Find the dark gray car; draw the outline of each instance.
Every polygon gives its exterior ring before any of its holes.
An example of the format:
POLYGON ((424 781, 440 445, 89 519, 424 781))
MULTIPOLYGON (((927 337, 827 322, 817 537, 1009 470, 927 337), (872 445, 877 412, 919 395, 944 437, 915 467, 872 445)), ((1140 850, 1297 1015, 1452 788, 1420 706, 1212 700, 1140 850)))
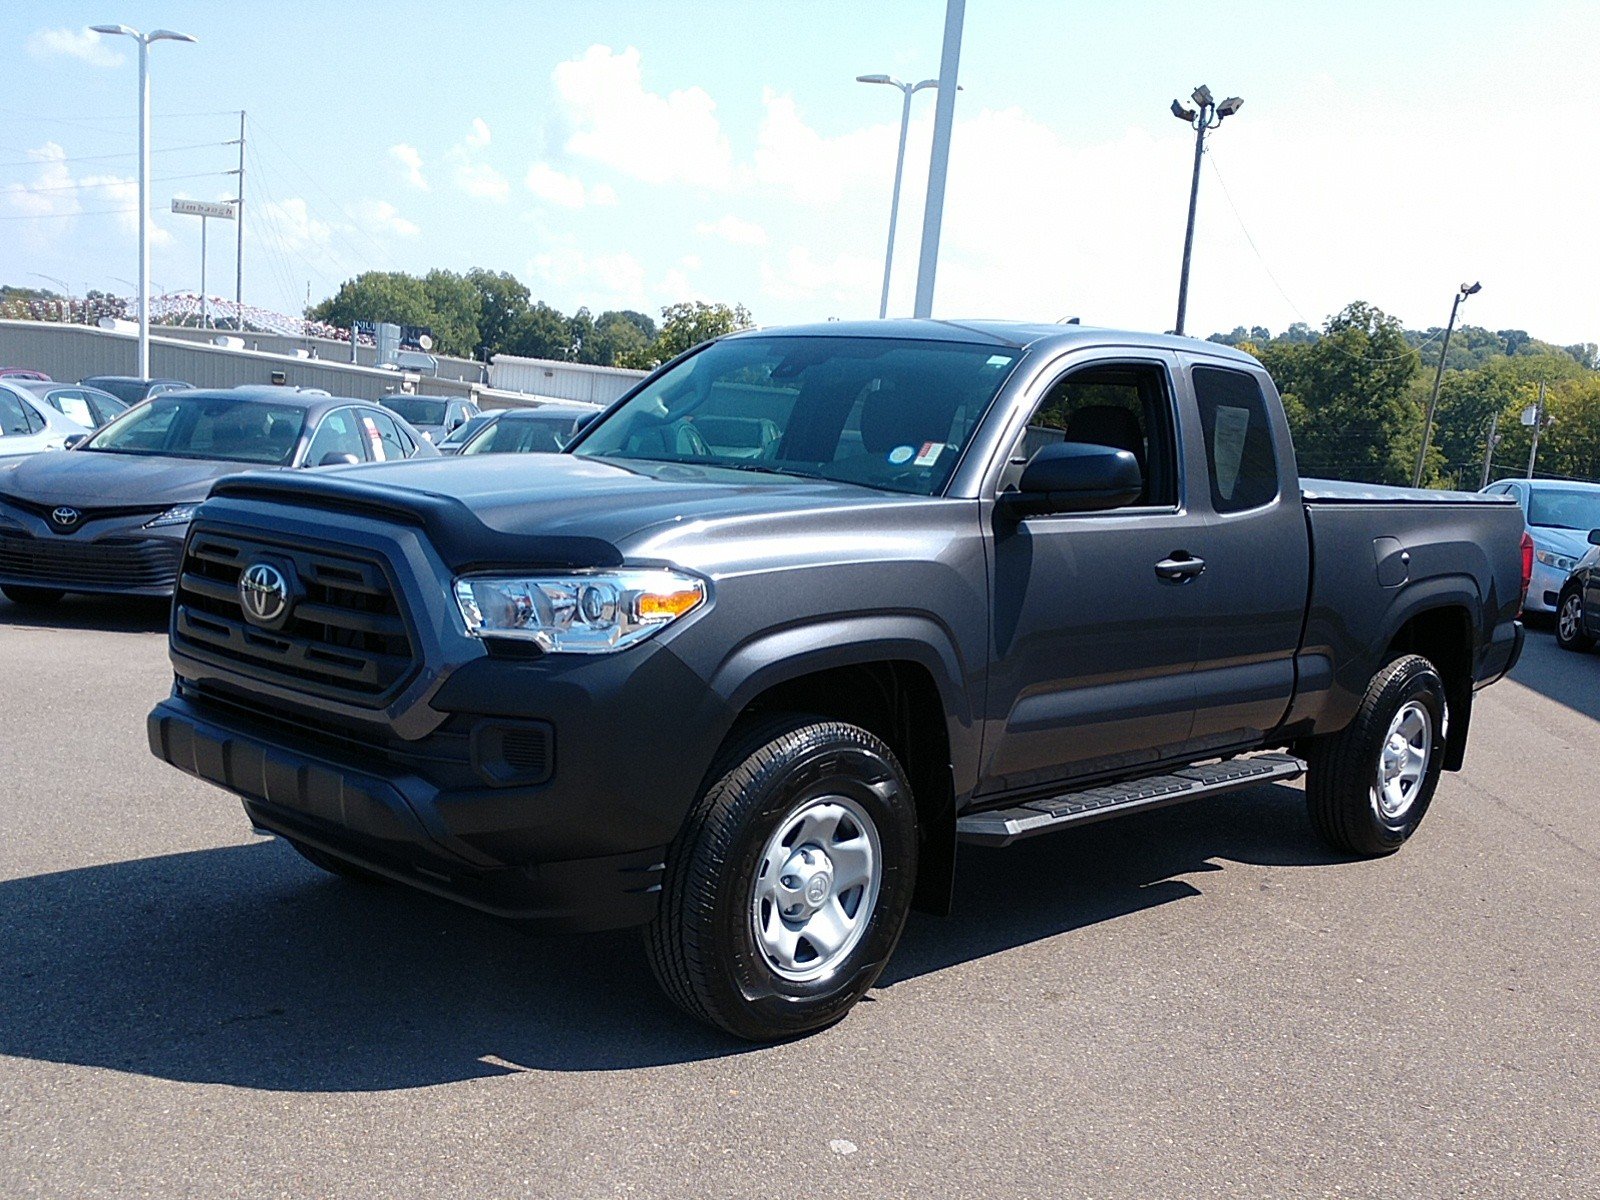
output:
POLYGON ((48 604, 68 591, 163 596, 171 593, 183 540, 195 510, 218 478, 247 469, 285 469, 390 461, 438 454, 430 444, 395 415, 364 400, 285 393, 271 397, 227 391, 182 390, 160 395, 131 409, 68 452, 33 456, 0 465, 0 591, 16 603, 48 604))
POLYGON ((565 448, 586 423, 598 415, 598 410, 574 405, 545 405, 535 408, 502 411, 485 427, 480 429, 456 452, 464 456, 513 453, 554 453, 565 448))
POLYGON ((381 398, 379 403, 402 418, 424 435, 431 443, 438 444, 479 412, 478 406, 470 401, 450 396, 392 394, 381 398))

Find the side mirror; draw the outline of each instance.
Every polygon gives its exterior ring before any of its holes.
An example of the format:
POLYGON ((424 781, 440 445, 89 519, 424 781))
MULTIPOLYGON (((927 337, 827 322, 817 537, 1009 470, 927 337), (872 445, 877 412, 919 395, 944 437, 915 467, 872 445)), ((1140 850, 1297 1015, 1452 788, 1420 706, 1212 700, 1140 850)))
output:
POLYGON ((322 467, 340 465, 355 465, 362 461, 353 453, 329 452, 315 465, 322 467))
POLYGON ((1600 546, 1600 529, 1592 529, 1589 533, 1587 539, 1589 545, 1596 546, 1600 546))
POLYGON ((73 450, 87 441, 90 435, 83 433, 69 435, 65 439, 63 445, 63 449, 68 450, 73 450))
POLYGON ((1099 511, 1127 506, 1137 500, 1143 491, 1143 475, 1132 452, 1096 444, 1064 442, 1043 446, 1025 466, 1017 491, 1004 493, 998 498, 1003 508, 1018 518, 1052 513, 1099 511))

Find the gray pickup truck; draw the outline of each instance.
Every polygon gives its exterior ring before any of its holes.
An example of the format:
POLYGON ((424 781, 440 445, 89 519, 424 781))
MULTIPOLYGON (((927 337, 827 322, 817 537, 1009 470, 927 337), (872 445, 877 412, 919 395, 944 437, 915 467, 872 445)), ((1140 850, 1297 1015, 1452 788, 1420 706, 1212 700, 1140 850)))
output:
POLYGON ((1276 388, 1254 358, 1210 343, 1068 326, 890 320, 742 333, 696 348, 642 382, 557 455, 475 457, 234 478, 218 483, 189 533, 171 619, 174 690, 149 716, 149 744, 161 759, 240 795, 250 819, 332 873, 409 884, 494 913, 581 928, 645 926, 648 957, 667 994, 691 1014, 750 1040, 791 1036, 838 1021, 877 979, 912 908, 948 910, 959 843, 994 845, 1304 773, 1311 825, 1331 845, 1354 856, 1392 853, 1418 828, 1442 771, 1461 768, 1475 694, 1517 661, 1527 564, 1516 504, 1494 497, 1301 481, 1276 388))

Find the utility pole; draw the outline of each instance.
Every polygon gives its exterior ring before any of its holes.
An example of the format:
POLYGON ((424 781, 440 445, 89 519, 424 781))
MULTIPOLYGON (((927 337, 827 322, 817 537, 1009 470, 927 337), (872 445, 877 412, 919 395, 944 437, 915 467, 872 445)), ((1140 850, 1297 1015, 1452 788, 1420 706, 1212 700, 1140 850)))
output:
POLYGON ((238 193, 236 198, 238 226, 236 232, 236 318, 238 332, 242 334, 244 329, 242 305, 243 213, 245 173, 246 112, 242 109, 239 114, 240 120, 238 144, 239 151, 238 166, 236 173, 238 180, 238 193))
POLYGON ((1481 290, 1481 282, 1470 284, 1461 284, 1454 298, 1441 349, 1430 399, 1426 411, 1423 437, 1414 472, 1412 487, 1421 488, 1426 456, 1429 448, 1445 361, 1459 306, 1465 299, 1481 290))
POLYGON ((1526 476, 1529 480, 1533 478, 1541 430, 1546 423, 1545 408, 1546 383, 1541 378, 1538 397, 1534 410, 1532 440, 1526 476))
POLYGON ((1190 96, 1197 108, 1187 109, 1174 99, 1170 110, 1174 116, 1192 125, 1196 135, 1192 177, 1185 238, 1180 277, 1180 286, 1174 334, 1184 335, 1193 239, 1196 219, 1198 190, 1206 133, 1242 108, 1243 98, 1231 97, 1217 104, 1207 85, 1199 85, 1190 96))
POLYGON ((1499 437, 1497 432, 1499 413, 1492 414, 1486 442, 1486 450, 1480 486, 1480 490, 1489 485, 1493 458, 1499 437))
POLYGON ((913 316, 921 318, 931 317, 948 164, 958 80, 965 0, 947 0, 946 16, 936 105, 919 266, 913 316))
POLYGON ((201 216, 201 261, 200 284, 200 328, 205 329, 208 325, 207 270, 207 238, 208 218, 201 216))

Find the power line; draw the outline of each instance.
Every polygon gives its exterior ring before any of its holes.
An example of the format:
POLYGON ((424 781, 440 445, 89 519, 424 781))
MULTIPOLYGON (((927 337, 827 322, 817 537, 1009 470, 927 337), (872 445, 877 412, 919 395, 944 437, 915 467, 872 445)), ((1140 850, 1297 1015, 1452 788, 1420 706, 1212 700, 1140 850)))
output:
MULTIPOLYGON (((137 150, 118 153, 63 157, 59 158, 39 157, 0 163, 0 168, 31 166, 44 166, 59 163, 71 163, 108 160, 137 157, 137 150)), ((196 149, 229 146, 233 142, 206 142, 180 146, 152 148, 151 154, 171 153, 196 149)))
POLYGON ((35 214, 23 214, 0 216, 0 220, 42 220, 125 213, 137 213, 139 207, 135 205, 129 207, 35 214))
MULTIPOLYGON (((136 183, 137 179, 111 179, 55 185, 35 186, 12 184, 6 190, 6 194, 15 195, 30 195, 45 192, 119 186, 128 186, 136 183)), ((226 171, 213 171, 157 177, 152 177, 151 182, 163 182, 203 178, 226 175, 226 171)))

